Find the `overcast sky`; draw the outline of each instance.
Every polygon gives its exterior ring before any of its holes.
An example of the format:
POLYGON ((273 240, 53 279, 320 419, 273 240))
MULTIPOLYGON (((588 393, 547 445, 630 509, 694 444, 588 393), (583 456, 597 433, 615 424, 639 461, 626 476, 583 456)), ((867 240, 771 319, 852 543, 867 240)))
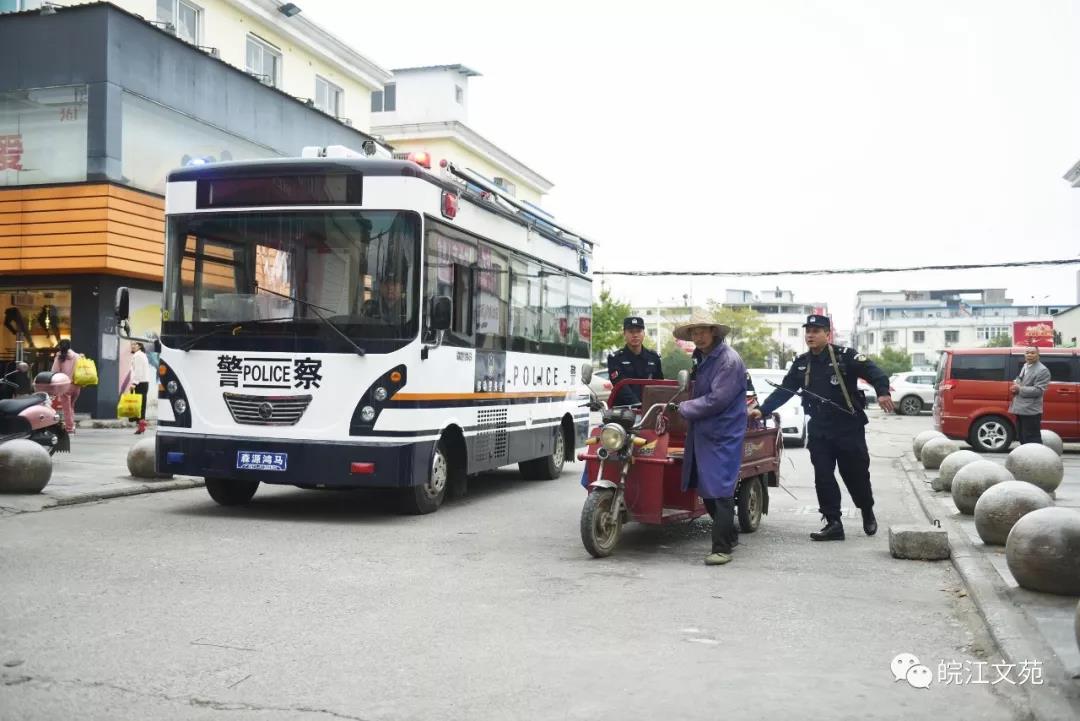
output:
MULTIPOLYGON (((484 74, 470 81, 469 125, 556 183, 545 203, 563 221, 598 242, 594 269, 657 269, 762 270, 881 267, 1080 257, 1080 192, 1061 178, 1080 155, 1080 2, 1061 0, 744 0, 740 2, 553 0, 528 5, 484 0, 370 2, 302 0, 303 12, 385 68, 462 62, 484 74)), ((1007 287, 1017 303, 1077 303, 1077 265, 1046 269, 818 277, 674 279, 612 278, 606 281, 618 296, 643 305, 692 293, 695 302, 719 297, 725 288, 793 288, 797 300, 828 302, 840 328, 850 328, 856 289, 1007 287)))

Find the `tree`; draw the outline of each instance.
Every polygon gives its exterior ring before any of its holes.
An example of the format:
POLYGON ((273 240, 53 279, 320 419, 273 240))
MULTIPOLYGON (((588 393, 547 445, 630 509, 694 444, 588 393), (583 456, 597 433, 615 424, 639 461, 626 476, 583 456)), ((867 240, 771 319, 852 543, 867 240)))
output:
POLYGON ((674 339, 670 339, 665 343, 661 357, 661 364, 665 378, 672 379, 676 379, 680 370, 691 370, 692 366, 692 356, 677 345, 674 339))
POLYGON ((599 296, 599 301, 594 303, 592 307, 592 348, 594 356, 603 360, 608 352, 614 351, 624 345, 623 334, 623 322, 626 317, 633 314, 630 304, 613 298, 609 289, 601 289, 599 296))
POLYGON ((900 349, 886 346, 882 351, 880 355, 868 355, 869 359, 885 372, 887 376, 903 372, 910 371, 912 367, 911 358, 909 354, 900 349))
POLYGON ((1005 347, 1012 347, 1012 338, 1007 334, 999 334, 990 339, 984 346, 988 348, 1005 347))
POLYGON ((776 344, 772 337, 771 331, 762 315, 751 308, 739 307, 726 307, 710 301, 710 312, 717 323, 729 326, 731 330, 726 340, 741 356, 747 368, 762 368, 767 366, 767 359, 771 352, 775 352, 776 344))

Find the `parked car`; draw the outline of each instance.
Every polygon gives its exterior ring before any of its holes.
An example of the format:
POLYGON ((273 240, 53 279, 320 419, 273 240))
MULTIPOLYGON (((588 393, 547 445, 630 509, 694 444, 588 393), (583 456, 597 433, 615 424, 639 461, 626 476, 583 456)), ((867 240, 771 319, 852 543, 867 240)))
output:
POLYGON ((589 386, 592 391, 600 401, 606 402, 610 395, 612 390, 612 383, 609 381, 607 369, 603 369, 594 372, 591 379, 589 386))
MULTIPOLYGON (((791 398, 776 411, 780 416, 780 423, 785 446, 801 447, 805 445, 807 437, 806 417, 801 404, 801 399, 793 394, 791 398)), ((749 369, 752 383, 759 402, 763 402, 775 389, 765 381, 771 381, 779 385, 786 375, 786 371, 774 369, 749 369)))
MULTIPOLYGON (((955 349, 945 351, 939 364, 933 410, 934 428, 950 438, 967 441, 977 452, 1007 452, 1016 436, 1016 418, 1007 411, 1010 401, 1009 387, 1024 361, 1024 348, 955 349)), ((1055 432, 1066 441, 1080 441, 1080 360, 1075 349, 1043 348, 1040 353, 1042 362, 1051 372, 1051 382, 1045 395, 1042 428, 1055 432)))
POLYGON ((909 371, 896 374, 890 377, 890 393, 898 414, 903 415, 917 415, 925 409, 929 409, 933 406, 935 391, 934 392, 935 373, 909 371))

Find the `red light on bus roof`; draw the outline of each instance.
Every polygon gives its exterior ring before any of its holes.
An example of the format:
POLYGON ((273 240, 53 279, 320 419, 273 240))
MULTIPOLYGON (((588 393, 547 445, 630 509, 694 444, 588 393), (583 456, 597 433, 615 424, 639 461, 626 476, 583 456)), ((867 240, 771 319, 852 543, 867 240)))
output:
POLYGON ((443 217, 450 219, 454 219, 456 216, 458 208, 458 197, 454 194, 447 191, 443 191, 441 209, 443 217))
POLYGON ((447 168, 449 164, 448 160, 444 158, 445 159, 441 159, 439 164, 441 168, 447 168))
POLYGON ((410 152, 407 159, 427 169, 431 169, 431 158, 429 153, 422 151, 417 151, 413 152, 410 152))

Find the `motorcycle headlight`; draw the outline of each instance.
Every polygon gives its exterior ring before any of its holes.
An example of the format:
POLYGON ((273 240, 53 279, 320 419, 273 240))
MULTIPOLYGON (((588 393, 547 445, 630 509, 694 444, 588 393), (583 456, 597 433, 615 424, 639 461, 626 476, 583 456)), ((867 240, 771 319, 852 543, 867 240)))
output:
POLYGON ((612 423, 604 426, 601 431, 600 436, 600 445, 610 451, 616 451, 622 448, 626 439, 626 431, 621 425, 612 423))

